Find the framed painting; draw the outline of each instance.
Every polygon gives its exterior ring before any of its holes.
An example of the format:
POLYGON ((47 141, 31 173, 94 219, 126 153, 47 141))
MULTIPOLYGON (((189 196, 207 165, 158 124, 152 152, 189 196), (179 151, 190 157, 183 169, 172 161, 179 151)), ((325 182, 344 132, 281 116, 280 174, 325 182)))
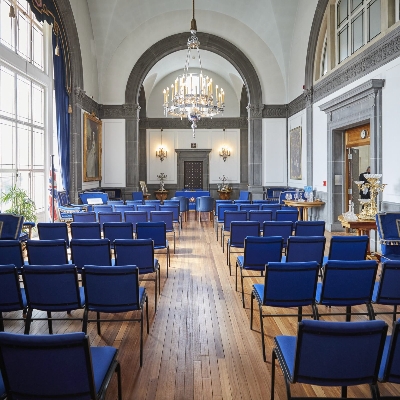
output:
POLYGON ((97 181, 102 179, 101 172, 102 137, 102 122, 94 114, 84 113, 83 147, 83 179, 85 182, 90 181, 97 181))
POLYGON ((302 152, 302 144, 301 131, 301 127, 296 127, 290 131, 290 179, 297 180, 302 180, 302 158, 301 160, 302 152))

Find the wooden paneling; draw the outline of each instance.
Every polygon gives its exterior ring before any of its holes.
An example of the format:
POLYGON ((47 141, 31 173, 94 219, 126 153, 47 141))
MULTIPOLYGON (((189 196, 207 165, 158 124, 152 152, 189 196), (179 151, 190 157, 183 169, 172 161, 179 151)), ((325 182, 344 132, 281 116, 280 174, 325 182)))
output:
POLYGON ((356 147, 370 144, 370 123, 352 128, 345 131, 346 143, 346 148, 352 147, 356 147), (361 131, 366 129, 367 133, 367 134, 365 138, 361 138, 361 131))

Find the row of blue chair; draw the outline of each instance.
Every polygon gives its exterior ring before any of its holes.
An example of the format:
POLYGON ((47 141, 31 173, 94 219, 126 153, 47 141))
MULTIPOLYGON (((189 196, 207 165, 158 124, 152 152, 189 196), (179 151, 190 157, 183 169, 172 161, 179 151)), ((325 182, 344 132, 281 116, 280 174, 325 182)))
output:
MULTIPOLYGON (((288 400, 292 398, 290 385, 294 383, 301 383, 324 386, 341 386, 341 398, 347 398, 347 387, 369 383, 372 399, 382 399, 379 392, 378 382, 400 383, 400 319, 395 325, 391 336, 387 336, 388 325, 382 321, 374 321, 346 323, 314 321, 299 322, 297 336, 275 336, 272 354, 271 385, 271 400, 274 400, 275 382, 275 364, 278 359, 285 381, 288 400)), ((397 398, 398 396, 384 398, 397 398)))

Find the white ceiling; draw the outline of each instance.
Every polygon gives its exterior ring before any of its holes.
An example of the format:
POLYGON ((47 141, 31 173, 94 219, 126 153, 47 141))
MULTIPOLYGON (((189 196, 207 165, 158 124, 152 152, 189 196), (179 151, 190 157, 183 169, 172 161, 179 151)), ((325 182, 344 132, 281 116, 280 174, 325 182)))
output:
MULTIPOLYGON (((249 57, 259 76, 264 91, 268 91, 269 81, 278 83, 275 90, 284 91, 284 98, 291 97, 288 88, 292 74, 290 68, 301 68, 303 77, 308 38, 312 20, 318 0, 195 0, 195 10, 198 30, 216 35, 230 41, 249 57), (304 40, 299 41, 299 32, 304 36, 304 40), (302 59, 297 60, 299 52, 302 59), (293 60, 293 53, 297 58, 293 60)), ((94 40, 99 81, 103 82, 116 74, 117 66, 122 79, 126 79, 133 65, 126 65, 126 71, 121 64, 122 59, 131 64, 152 44, 170 35, 187 31, 189 36, 190 22, 192 15, 192 0, 87 0, 94 40), (132 54, 127 54, 127 49, 132 49, 132 54)), ((147 89, 154 86, 164 77, 172 72, 182 70, 185 59, 185 52, 178 52, 167 56, 153 67, 148 76, 147 89)), ((202 50, 203 67, 220 75, 235 87, 239 75, 232 66, 218 56, 202 50)), ((102 86, 99 82, 100 96, 105 101, 112 101, 114 95, 106 83, 102 86)))

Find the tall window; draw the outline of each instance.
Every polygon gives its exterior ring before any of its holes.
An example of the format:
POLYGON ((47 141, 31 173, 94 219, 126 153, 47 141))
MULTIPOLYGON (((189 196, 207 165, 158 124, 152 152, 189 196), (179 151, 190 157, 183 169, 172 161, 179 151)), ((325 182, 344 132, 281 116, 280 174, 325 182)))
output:
POLYGON ((381 0, 338 0, 336 8, 337 61, 340 63, 378 35, 381 31, 381 0))
POLYGON ((20 57, 34 65, 36 69, 29 68, 30 75, 18 69, 18 65, 13 65, 15 57, 8 57, 5 52, 5 59, 0 60, 0 192, 6 191, 8 187, 15 184, 26 190, 30 198, 35 202, 38 213, 44 212, 47 208, 46 197, 46 182, 47 174, 45 170, 47 131, 48 125, 46 121, 47 115, 51 114, 52 103, 47 98, 49 90, 52 86, 52 78, 45 73, 44 62, 44 41, 45 37, 43 24, 39 23, 32 13, 26 0, 0 0, 0 45, 14 51, 20 57), (15 18, 10 18, 10 5, 14 6, 15 18))
POLYGON ((323 45, 321 57, 321 76, 323 76, 327 73, 328 69, 328 52, 327 35, 325 35, 324 43, 323 45))

